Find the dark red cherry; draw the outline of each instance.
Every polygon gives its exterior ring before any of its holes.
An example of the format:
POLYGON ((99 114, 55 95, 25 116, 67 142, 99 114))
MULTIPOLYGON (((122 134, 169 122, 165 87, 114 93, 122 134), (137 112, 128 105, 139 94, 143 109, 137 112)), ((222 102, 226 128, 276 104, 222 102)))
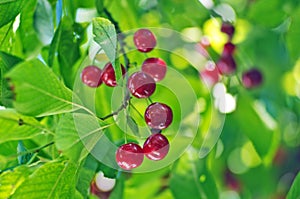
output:
POLYGON ((261 71, 255 68, 253 68, 243 73, 242 77, 242 81, 243 85, 247 88, 253 88, 258 86, 262 84, 263 79, 263 75, 262 75, 261 71))
POLYGON ((143 62, 142 67, 142 69, 141 70, 151 76, 156 82, 160 81, 165 77, 167 69, 165 61, 160 58, 148 58, 143 62))
POLYGON ((225 33, 226 34, 227 34, 230 39, 233 37, 235 30, 234 26, 230 23, 228 22, 223 22, 221 28, 221 32, 225 33))
POLYGON ((151 160, 155 160, 155 161, 163 159, 167 154, 169 150, 169 142, 167 138, 164 135, 160 134, 153 134, 148 137, 143 146, 143 150, 146 157, 151 160))
POLYGON ((156 88, 155 80, 149 75, 143 72, 135 72, 129 77, 127 86, 129 90, 132 95, 138 98, 146 98, 152 95, 156 88))
POLYGON ((138 144, 134 143, 128 143, 119 147, 116 153, 116 161, 119 166, 123 169, 126 170, 130 170, 135 168, 141 165, 143 161, 144 157, 143 150, 138 144))
POLYGON ((223 56, 230 55, 232 55, 234 53, 235 49, 235 45, 233 43, 229 42, 227 42, 224 46, 223 52, 223 56))
POLYGON ((84 68, 81 73, 81 79, 83 83, 90 87, 94 87, 92 88, 98 87, 100 86, 102 82, 101 79, 102 70, 96 66, 88 66, 84 68))
POLYGON ((232 55, 227 55, 225 56, 221 56, 220 60, 217 63, 217 67, 220 73, 220 74, 225 75, 229 75, 233 74, 236 70, 236 63, 232 55))
POLYGON ((156 39, 154 35, 150 30, 146 29, 139 29, 139 30, 135 32, 133 40, 136 47, 140 52, 145 52, 143 53, 149 52, 154 49, 154 48, 156 45, 156 39))
POLYGON ((165 104, 156 102, 149 105, 146 110, 144 116, 146 122, 148 126, 154 129, 158 129, 161 130, 167 128, 172 122, 173 118, 173 114, 171 108, 165 104))
MULTIPOLYGON (((108 86, 113 87, 117 86, 115 74, 115 71, 111 63, 110 62, 106 64, 103 70, 101 77, 102 82, 106 84, 108 86)), ((124 75, 126 71, 123 65, 121 64, 122 75, 124 75)))

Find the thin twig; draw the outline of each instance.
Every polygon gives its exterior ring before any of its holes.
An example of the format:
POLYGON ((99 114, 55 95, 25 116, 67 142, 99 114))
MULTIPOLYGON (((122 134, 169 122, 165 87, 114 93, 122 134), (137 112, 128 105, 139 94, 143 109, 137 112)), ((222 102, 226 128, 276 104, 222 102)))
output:
POLYGON ((110 114, 100 118, 100 119, 104 121, 105 120, 119 114, 121 111, 127 107, 131 98, 128 92, 127 92, 124 98, 124 101, 118 109, 110 114))
POLYGON ((32 149, 22 152, 15 154, 9 157, 16 157, 26 155, 32 153, 39 153, 40 150, 41 152, 41 150, 54 144, 55 142, 53 141, 51 142, 46 144, 46 145, 36 148, 32 149))

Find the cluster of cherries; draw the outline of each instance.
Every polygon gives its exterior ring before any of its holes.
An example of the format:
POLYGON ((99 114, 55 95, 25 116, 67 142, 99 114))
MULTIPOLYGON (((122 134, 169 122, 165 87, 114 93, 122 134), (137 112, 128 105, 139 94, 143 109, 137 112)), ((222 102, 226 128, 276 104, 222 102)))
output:
MULTIPOLYGON (((219 59, 216 64, 216 68, 213 68, 213 70, 207 70, 207 69, 201 72, 201 76, 206 79, 207 79, 208 83, 216 83, 219 79, 219 75, 224 75, 229 76, 235 73, 237 68, 237 66, 233 55, 234 55, 235 50, 236 46, 232 43, 232 39, 234 35, 235 31, 235 30, 234 26, 230 23, 226 22, 223 22, 221 28, 221 32, 225 33, 228 37, 228 41, 224 44, 224 47, 221 55, 219 59)), ((262 84, 263 78, 261 71, 256 68, 252 68, 248 70, 243 72, 242 77, 242 83, 244 87, 249 89, 257 87, 262 84)), ((202 45, 201 46, 205 48, 208 46, 206 43, 202 45)))
MULTIPOLYGON (((167 154, 169 150, 169 140, 160 132, 172 123, 173 117, 172 109, 168 105, 158 102, 150 104, 146 109, 144 115, 145 122, 151 130, 152 134, 147 138, 142 147, 137 144, 132 142, 121 145, 117 150, 116 155, 116 162, 123 170, 130 170, 141 165, 145 155, 148 159, 157 161, 163 159, 167 154)), ((145 60, 142 65, 141 70, 133 73, 128 77, 127 88, 131 95, 137 98, 149 98, 154 92, 156 88, 156 82, 160 81, 165 77, 167 69, 165 61, 160 58, 150 57, 145 60)), ((83 83, 90 87, 94 88, 98 87, 103 83, 111 87, 117 86, 114 68, 110 62, 105 65, 104 70, 102 70, 96 66, 88 66, 83 69, 81 73, 81 79, 83 83)), ((152 51, 156 45, 156 39, 153 33, 147 29, 140 29, 135 32, 133 40, 138 51, 145 53, 152 51)), ((120 65, 124 77, 126 70, 123 65, 120 65)))

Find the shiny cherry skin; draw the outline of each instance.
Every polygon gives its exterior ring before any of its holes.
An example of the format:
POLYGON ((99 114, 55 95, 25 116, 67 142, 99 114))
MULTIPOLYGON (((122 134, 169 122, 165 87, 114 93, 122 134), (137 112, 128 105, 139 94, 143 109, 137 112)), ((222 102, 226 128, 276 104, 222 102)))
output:
POLYGON ((134 143, 126 143, 128 144, 124 144, 119 147, 116 153, 116 161, 119 166, 123 169, 126 170, 130 170, 135 168, 141 165, 143 161, 144 157, 143 150, 138 144, 134 143))
MULTIPOLYGON (((108 86, 113 87, 117 86, 116 78, 115 75, 115 71, 111 63, 110 62, 106 64, 103 70, 101 77, 102 82, 106 84, 108 86)), ((122 75, 123 75, 127 72, 126 71, 123 65, 121 64, 122 75)))
POLYGON ((158 161, 158 160, 162 160, 168 154, 169 148, 169 143, 168 139, 162 134, 158 133, 157 134, 153 134, 149 136, 145 142, 144 141, 143 150, 145 155, 148 159, 158 161))
POLYGON ((236 63, 232 55, 223 55, 217 63, 217 67, 219 71, 220 74, 225 75, 230 75, 236 72, 236 63))
POLYGON ((166 74, 167 68, 165 61, 160 58, 156 58, 150 57, 152 58, 148 58, 143 62, 142 67, 141 71, 142 70, 145 74, 146 73, 152 77, 156 82, 160 81, 164 78, 166 74))
POLYGON ((100 86, 102 82, 101 79, 102 70, 96 66, 91 65, 84 68, 81 73, 81 79, 83 83, 90 87, 95 88, 100 86))
POLYGON ((146 98, 152 95, 154 92, 156 88, 156 84, 154 79, 149 75, 143 72, 135 72, 129 77, 127 86, 129 90, 132 95, 138 98, 146 98))
POLYGON ((253 68, 243 73, 242 78, 242 82, 245 88, 253 88, 257 87, 261 85, 263 81, 263 76, 260 70, 256 69, 257 68, 253 68))
POLYGON ((135 45, 138 51, 145 53, 152 51, 155 48, 156 44, 156 39, 153 33, 148 29, 140 29, 136 31, 133 38, 134 42, 135 45))
POLYGON ((147 124, 150 128, 161 130, 167 128, 172 122, 173 118, 173 114, 171 109, 168 105, 161 103, 157 102, 149 105, 146 110, 144 116, 144 118, 147 124))

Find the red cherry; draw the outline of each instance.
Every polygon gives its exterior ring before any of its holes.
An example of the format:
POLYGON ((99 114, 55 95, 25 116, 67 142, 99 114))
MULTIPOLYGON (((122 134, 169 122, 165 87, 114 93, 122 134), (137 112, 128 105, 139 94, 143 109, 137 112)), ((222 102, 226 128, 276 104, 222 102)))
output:
POLYGON ((229 42, 227 42, 224 46, 223 52, 223 56, 230 55, 232 55, 234 53, 235 49, 235 45, 233 43, 229 42))
POLYGON ((141 165, 143 161, 144 157, 143 150, 138 144, 132 143, 128 143, 119 147, 116 153, 116 160, 118 165, 125 170, 130 170, 135 168, 141 165))
POLYGON ((160 81, 165 77, 167 68, 166 67, 166 63, 160 58, 148 58, 143 62, 142 67, 142 71, 146 73, 152 77, 156 82, 160 81))
POLYGON ((146 29, 139 29, 139 30, 135 32, 133 40, 136 47, 140 52, 145 52, 143 53, 150 52, 156 45, 156 39, 154 35, 150 30, 146 29))
POLYGON ((148 126, 154 129, 158 129, 161 130, 167 128, 172 122, 173 118, 173 114, 171 108, 165 104, 156 102, 149 105, 146 110, 144 116, 146 122, 148 126))
POLYGON ((96 66, 88 66, 84 68, 81 73, 81 79, 83 83, 90 87, 94 87, 92 88, 98 87, 102 84, 101 77, 102 70, 96 66))
POLYGON ((225 55, 227 56, 222 56, 218 62, 217 65, 218 71, 219 69, 220 74, 226 75, 230 75, 234 73, 236 70, 236 63, 234 59, 231 55, 225 55))
POLYGON ((255 68, 253 68, 243 73, 242 78, 243 85, 247 88, 253 88, 257 87, 262 84, 263 79, 263 75, 262 75, 261 71, 255 68))
POLYGON ((146 98, 152 95, 156 88, 156 85, 154 79, 149 75, 143 72, 135 72, 129 77, 127 86, 132 95, 138 98, 146 98))
POLYGON ((235 30, 234 26, 230 23, 226 22, 223 22, 221 28, 221 32, 225 33, 226 34, 227 34, 230 39, 233 37, 235 30))
MULTIPOLYGON (((106 64, 103 70, 101 77, 102 82, 106 84, 108 86, 113 87, 117 86, 115 74, 115 71, 111 63, 110 62, 106 64)), ((126 71, 123 65, 121 64, 122 75, 124 75, 126 71)))
POLYGON ((167 154, 169 150, 169 144, 168 140, 164 135, 160 134, 153 134, 148 137, 143 146, 143 150, 146 157, 151 160, 155 160, 155 161, 163 159, 167 154))

